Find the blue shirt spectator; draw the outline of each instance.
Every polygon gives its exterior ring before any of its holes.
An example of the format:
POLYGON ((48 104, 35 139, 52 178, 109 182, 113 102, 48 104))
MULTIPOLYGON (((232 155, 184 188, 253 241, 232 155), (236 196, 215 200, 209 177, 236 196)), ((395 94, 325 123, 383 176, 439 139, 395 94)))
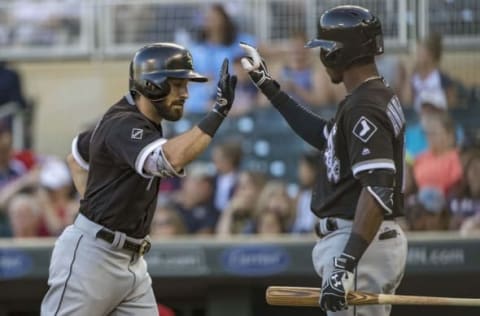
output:
POLYGON ((0 62, 0 105, 10 102, 15 102, 23 108, 26 104, 25 99, 23 95, 20 77, 16 71, 7 67, 7 64, 4 62, 0 62))
POLYGON ((190 96, 185 105, 185 111, 188 113, 198 113, 207 112, 216 93, 216 85, 221 64, 225 58, 229 58, 231 70, 233 67, 233 61, 239 56, 244 54, 238 44, 241 40, 255 46, 256 44, 255 38, 251 35, 238 32, 235 23, 220 4, 210 6, 203 20, 203 27, 197 43, 192 45, 190 49, 196 69, 210 79, 208 85, 193 85, 189 86, 189 94, 190 96))
POLYGON ((337 91, 335 91, 329 80, 327 75, 323 68, 317 70, 311 52, 304 47, 308 40, 304 32, 299 32, 293 34, 290 38, 287 46, 288 48, 285 52, 284 64, 280 71, 279 82, 283 90, 299 103, 310 106, 324 106, 336 103, 336 97, 337 91))
MULTIPOLYGON (((417 104, 414 104, 415 108, 419 110, 419 120, 407 126, 405 137, 407 154, 413 159, 426 150, 428 146, 426 135, 421 123, 421 121, 425 119, 434 112, 443 111, 447 111, 447 103, 445 95, 443 91, 437 89, 437 90, 423 90, 418 97, 417 104)), ((457 145, 463 144, 465 137, 464 129, 458 125, 456 127, 456 141, 457 145)))

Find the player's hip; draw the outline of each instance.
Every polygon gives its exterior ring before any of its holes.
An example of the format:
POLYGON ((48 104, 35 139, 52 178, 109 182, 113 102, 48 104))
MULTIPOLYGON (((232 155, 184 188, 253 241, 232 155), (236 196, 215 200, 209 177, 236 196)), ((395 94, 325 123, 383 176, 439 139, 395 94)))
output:
POLYGON ((77 229, 87 236, 89 240, 104 248, 125 256, 129 258, 133 257, 141 257, 150 250, 150 240, 149 235, 141 239, 131 237, 122 232, 117 231, 113 231, 89 219, 80 213, 77 217, 73 225, 75 229, 77 229))
MULTIPOLYGON (((335 217, 326 217, 318 220, 315 224, 315 232, 318 237, 322 239, 326 239, 332 234, 336 235, 341 234, 350 234, 351 230, 353 226, 353 220, 349 220, 335 217)), ((399 238, 405 238, 404 233, 402 229, 395 220, 384 220, 381 224, 375 237, 374 240, 380 240, 380 241, 399 238)))

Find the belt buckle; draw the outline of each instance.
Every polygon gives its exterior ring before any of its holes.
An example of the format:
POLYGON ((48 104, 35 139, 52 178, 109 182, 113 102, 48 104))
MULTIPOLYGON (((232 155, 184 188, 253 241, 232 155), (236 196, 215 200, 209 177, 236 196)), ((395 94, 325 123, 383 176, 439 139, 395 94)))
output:
POLYGON ((147 253, 148 253, 151 247, 151 243, 149 241, 145 240, 143 240, 141 244, 138 252, 140 256, 142 256, 147 253))

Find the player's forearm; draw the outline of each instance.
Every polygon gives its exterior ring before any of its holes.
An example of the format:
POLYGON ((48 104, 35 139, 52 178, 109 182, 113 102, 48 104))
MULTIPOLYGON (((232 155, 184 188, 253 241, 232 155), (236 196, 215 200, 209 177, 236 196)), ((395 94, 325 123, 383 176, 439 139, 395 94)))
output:
POLYGON ((72 177, 75 187, 80 195, 83 199, 85 193, 88 176, 88 171, 82 168, 76 161, 72 154, 70 154, 67 158, 67 162, 69 167, 71 171, 72 177))
POLYGON ((269 99, 272 103, 282 115, 290 126, 300 137, 313 146, 319 149, 323 149, 324 145, 323 130, 326 123, 326 120, 317 115, 304 106, 300 105, 281 90, 277 94, 269 99))
POLYGON ((366 188, 363 188, 359 197, 357 205, 351 234, 349 240, 348 240, 343 252, 354 259, 352 263, 356 265, 371 242, 374 238, 384 218, 384 211, 372 195, 368 192, 366 188))
POLYGON ((352 231, 352 233, 356 233, 369 243, 373 240, 384 218, 384 211, 372 195, 368 192, 366 188, 363 188, 358 201, 352 231))
POLYGON ((197 157, 205 150, 212 140, 211 136, 205 133, 199 127, 195 127, 185 133, 168 140, 163 146, 163 151, 166 158, 170 164, 177 172, 181 170, 189 163, 197 157))

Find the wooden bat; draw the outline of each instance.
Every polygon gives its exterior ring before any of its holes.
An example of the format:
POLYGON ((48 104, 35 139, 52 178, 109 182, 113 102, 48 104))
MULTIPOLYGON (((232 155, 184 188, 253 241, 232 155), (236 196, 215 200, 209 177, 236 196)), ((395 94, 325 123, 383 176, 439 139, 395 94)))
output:
MULTIPOLYGON (((383 294, 376 294, 361 292, 350 292, 347 297, 348 305, 367 305, 380 304, 403 305, 432 305, 455 306, 475 306, 480 307, 480 299, 472 298, 460 298, 440 297, 418 296, 397 295, 383 294)), ((268 304, 282 306, 292 306, 319 307, 320 288, 303 287, 271 286, 266 289, 266 300, 268 304)))

